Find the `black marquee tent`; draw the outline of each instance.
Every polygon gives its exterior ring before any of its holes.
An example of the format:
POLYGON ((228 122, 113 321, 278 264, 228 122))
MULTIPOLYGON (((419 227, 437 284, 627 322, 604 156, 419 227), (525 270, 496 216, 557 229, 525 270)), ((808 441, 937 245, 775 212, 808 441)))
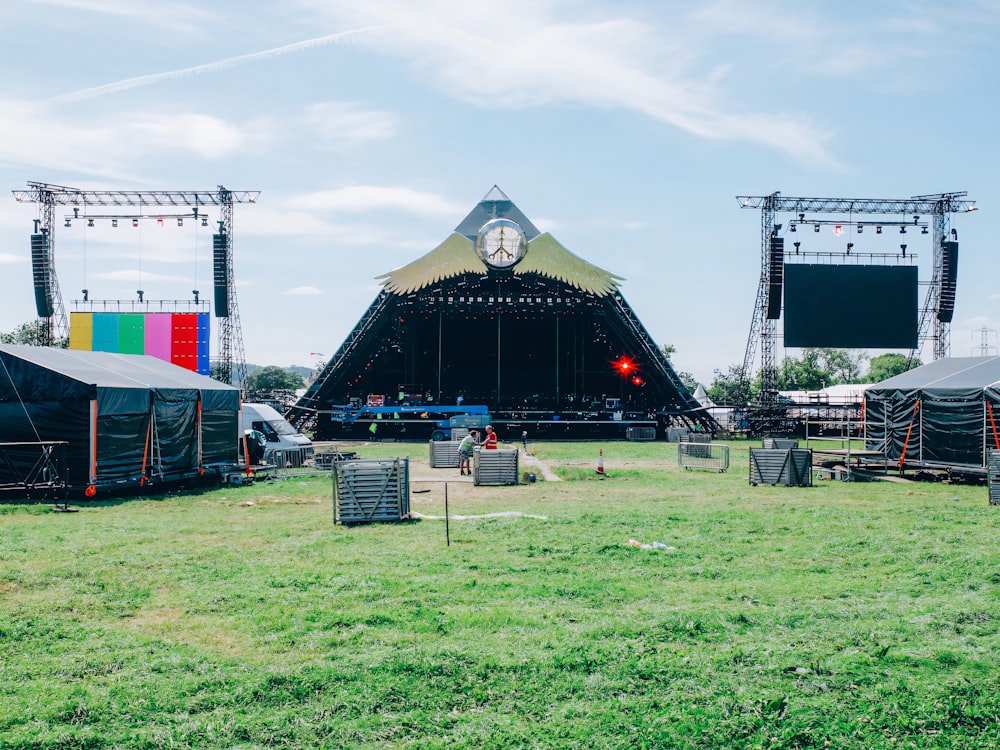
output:
MULTIPOLYGON (((417 411, 434 416, 433 406, 476 404, 487 406, 502 435, 515 440, 523 428, 534 437, 625 437, 628 425, 645 424, 662 435, 667 424, 714 430, 718 427, 690 393, 620 292, 621 278, 574 255, 550 234, 540 231, 504 193, 494 186, 445 240, 427 254, 380 277, 383 289, 311 386, 286 415, 293 424, 321 439, 365 436, 378 414, 365 408, 372 405, 416 404, 417 411)), ((405 434, 406 420, 390 420, 376 424, 380 434, 426 439, 430 431, 405 434)))
POLYGON ((150 356, 83 351, 19 345, 0 345, 0 443, 63 441, 68 443, 68 484, 72 490, 107 491, 196 478, 216 474, 238 462, 240 390, 150 356))
POLYGON ((864 414, 866 448, 884 451, 887 458, 905 467, 944 468, 979 472, 986 469, 990 450, 1000 450, 1000 357, 943 358, 868 387, 865 393, 864 414))

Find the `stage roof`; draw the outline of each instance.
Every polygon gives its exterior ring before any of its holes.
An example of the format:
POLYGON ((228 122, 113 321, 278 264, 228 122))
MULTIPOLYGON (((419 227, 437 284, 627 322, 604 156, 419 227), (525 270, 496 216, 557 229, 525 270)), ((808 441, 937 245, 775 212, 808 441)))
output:
POLYGON ((526 255, 513 269, 514 276, 533 274, 561 281, 577 289, 600 297, 615 292, 623 278, 586 261, 565 248, 550 233, 541 233, 495 185, 447 239, 430 252, 410 263, 378 277, 388 292, 395 294, 409 294, 443 280, 470 273, 486 276, 490 271, 476 252, 475 241, 480 227, 494 218, 505 218, 519 223, 528 239, 526 255))

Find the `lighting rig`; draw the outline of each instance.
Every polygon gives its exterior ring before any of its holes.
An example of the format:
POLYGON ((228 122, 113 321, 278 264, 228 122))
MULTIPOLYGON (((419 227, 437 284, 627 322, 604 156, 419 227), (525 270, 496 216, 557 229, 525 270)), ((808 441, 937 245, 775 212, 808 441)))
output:
MULTIPOLYGON (((741 393, 748 394, 757 348, 761 354, 760 374, 763 398, 776 399, 777 371, 775 357, 777 309, 773 297, 776 289, 780 295, 784 258, 793 254, 785 251, 780 224, 775 222, 779 212, 792 213, 787 232, 799 238, 806 232, 814 236, 830 226, 836 237, 862 235, 870 231, 877 235, 893 232, 903 236, 911 232, 932 236, 933 270, 926 297, 919 316, 918 342, 929 338, 933 343, 935 360, 948 356, 950 323, 937 314, 942 302, 942 268, 946 261, 946 239, 957 239, 957 233, 949 227, 951 214, 976 211, 975 202, 967 200, 965 191, 917 196, 903 199, 816 198, 784 197, 778 192, 763 196, 736 196, 741 208, 761 210, 761 272, 755 306, 742 369, 741 393), (818 218, 814 214, 835 215, 840 218, 818 218)), ((912 259, 915 255, 907 253, 907 244, 901 241, 899 253, 854 253, 856 239, 848 243, 843 256, 912 259)), ((804 256, 801 239, 794 241, 794 255, 804 256)), ((954 292, 953 288, 943 290, 949 305, 954 303, 954 292)))
MULTIPOLYGON (((233 206, 237 203, 255 203, 261 191, 233 191, 219 185, 217 191, 178 191, 86 190, 46 183, 29 181, 27 189, 12 191, 16 202, 39 204, 39 216, 34 221, 34 232, 31 239, 34 288, 42 342, 47 345, 69 337, 69 325, 55 270, 55 206, 72 206, 72 214, 65 216, 64 227, 71 227, 74 220, 85 220, 90 227, 98 220, 109 220, 114 228, 122 221, 130 221, 135 228, 143 220, 152 219, 161 225, 168 220, 176 220, 180 227, 187 218, 201 221, 202 226, 208 226, 208 219, 201 207, 214 206, 219 208, 218 232, 213 239, 215 258, 216 314, 219 319, 219 357, 216 378, 227 383, 241 383, 245 380, 246 368, 232 260, 233 206), (139 207, 139 214, 88 213, 88 209, 121 206, 139 207), (143 210, 146 206, 191 209, 180 213, 148 213, 143 210)), ((83 295, 88 302, 89 292, 83 295)))

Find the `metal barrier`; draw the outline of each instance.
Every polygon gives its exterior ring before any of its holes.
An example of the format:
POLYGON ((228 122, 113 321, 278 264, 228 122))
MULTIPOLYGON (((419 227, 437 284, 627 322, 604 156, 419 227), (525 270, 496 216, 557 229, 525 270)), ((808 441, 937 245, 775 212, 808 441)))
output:
POLYGON ((452 440, 450 441, 436 441, 432 440, 428 442, 430 454, 429 461, 430 468, 458 468, 460 465, 460 458, 458 452, 461 441, 452 440))
POLYGON ((762 447, 765 449, 782 449, 799 448, 799 441, 796 439, 784 438, 766 437, 762 439, 762 447))
POLYGON ((678 446, 678 465, 686 470, 692 468, 711 469, 721 473, 728 469, 730 461, 729 446, 717 443, 704 443, 680 442, 678 446))
POLYGON ((990 451, 988 459, 988 483, 989 501, 991 505, 1000 505, 1000 451, 990 451))
POLYGON ((652 441, 656 439, 656 428, 653 426, 634 425, 626 428, 626 440, 633 441, 652 441))
POLYGON ((792 486, 812 486, 812 451, 808 449, 778 449, 750 448, 750 466, 749 483, 754 486, 761 484, 792 486))
POLYGON ((68 485, 68 441, 49 441, 47 442, 22 442, 0 443, 0 491, 22 492, 56 490, 64 490, 68 485))
POLYGON ((409 481, 408 458, 381 460, 353 460, 335 463, 333 469, 334 500, 333 504, 334 522, 348 525, 378 522, 398 522, 409 517, 409 481))
POLYGON ((488 450, 476 449, 473 455, 473 477, 474 485, 518 485, 518 449, 492 449, 488 450))

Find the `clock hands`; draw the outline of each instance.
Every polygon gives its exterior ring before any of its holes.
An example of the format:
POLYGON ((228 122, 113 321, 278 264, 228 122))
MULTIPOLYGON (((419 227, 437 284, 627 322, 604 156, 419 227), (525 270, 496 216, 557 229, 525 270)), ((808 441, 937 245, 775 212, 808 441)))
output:
POLYGON ((509 259, 513 259, 513 254, 504 247, 504 227, 501 226, 499 233, 499 244, 495 251, 489 256, 492 258, 498 258, 502 255, 509 259))

